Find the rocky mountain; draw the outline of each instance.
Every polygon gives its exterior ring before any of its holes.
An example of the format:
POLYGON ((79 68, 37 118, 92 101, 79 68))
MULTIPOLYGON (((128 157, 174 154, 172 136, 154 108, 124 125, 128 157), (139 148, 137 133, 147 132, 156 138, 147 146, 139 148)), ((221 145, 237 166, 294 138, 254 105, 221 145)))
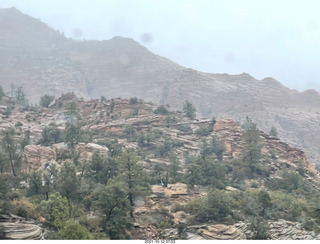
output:
MULTIPOLYGON (((255 239, 256 233, 250 221, 257 210, 265 219, 270 239, 320 239, 319 235, 315 230, 319 227, 315 205, 320 189, 320 181, 319 174, 313 165, 308 162, 303 151, 261 131, 256 131, 260 142, 262 155, 256 168, 250 169, 244 160, 243 154, 247 145, 244 133, 238 122, 231 119, 204 120, 192 120, 180 112, 173 112, 153 104, 144 102, 137 99, 87 100, 77 98, 74 94, 68 93, 55 100, 49 108, 27 108, 17 104, 8 116, 3 116, 0 122, 1 140, 6 130, 14 128, 16 133, 14 139, 21 144, 25 137, 29 141, 20 152, 14 164, 18 176, 14 177, 13 191, 5 200, 11 203, 11 208, 3 204, 3 191, 0 187, 0 231, 0 237, 15 239, 50 239, 49 233, 54 232, 54 222, 49 225, 50 215, 46 215, 45 202, 50 202, 38 188, 54 193, 58 191, 68 196, 75 209, 82 209, 72 215, 75 220, 96 235, 96 239, 107 237, 96 234, 109 231, 100 227, 104 214, 97 210, 94 203, 99 195, 94 194, 103 186, 93 179, 110 174, 111 168, 104 172, 103 164, 94 164, 94 158, 97 153, 107 160, 102 162, 121 164, 119 160, 120 151, 131 149, 136 152, 151 185, 150 190, 146 196, 135 196, 134 201, 133 214, 134 221, 125 235, 134 239, 212 239, 216 240, 255 239), (212 185, 218 188, 215 193, 229 199, 229 214, 226 218, 208 220, 193 209, 211 195, 210 189, 212 185), (74 104, 79 115, 81 128, 72 133, 77 134, 81 131, 81 139, 74 138, 75 144, 70 147, 70 141, 66 142, 68 111, 76 111, 69 108, 70 104, 74 104), (260 194, 267 191, 267 214, 262 214, 260 207, 260 194), (73 165, 74 186, 65 176, 63 170, 71 170, 65 165, 73 165), (166 170, 171 169, 174 161, 176 165, 176 179, 170 174, 166 170), (80 195, 71 197, 65 187, 76 187, 72 190, 80 195), (35 189, 37 177, 48 177, 40 185, 35 189), (206 177, 197 178, 196 174, 203 169, 206 177), (11 214, 13 212, 30 218, 27 220, 11 214), (282 188, 287 181, 290 189, 282 188), (63 180, 67 180, 62 187, 59 183, 63 180), (210 183, 201 182, 211 179, 210 183), (192 176, 197 180, 193 184, 192 176), (166 177, 169 184, 165 186, 166 177)), ((4 96, 0 101, 1 111, 9 104, 10 99, 4 96)), ((1 180, 11 174, 8 166, 5 174, 0 175, 1 180)))
POLYGON ((153 54, 134 40, 120 37, 115 37, 107 41, 82 41, 69 39, 38 20, 23 14, 15 9, 0 9, 0 30, 2 34, 0 38, 0 82, 6 91, 10 91, 10 84, 14 83, 16 87, 22 86, 31 101, 37 103, 43 94, 52 94, 57 96, 72 91, 78 96, 85 99, 103 96, 107 98, 124 98, 137 97, 158 104, 170 104, 172 109, 181 109, 184 101, 188 100, 194 104, 197 109, 198 117, 210 118, 214 116, 218 118, 232 118, 238 121, 243 121, 246 116, 252 118, 262 130, 268 132, 272 126, 276 127, 279 133, 279 137, 294 146, 301 148, 305 151, 310 162, 318 163, 320 158, 319 147, 320 140, 318 136, 320 129, 319 118, 320 110, 319 106, 320 96, 318 92, 311 90, 300 92, 286 88, 279 82, 271 78, 258 80, 245 73, 237 75, 203 73, 195 70, 182 67, 165 58, 153 54))

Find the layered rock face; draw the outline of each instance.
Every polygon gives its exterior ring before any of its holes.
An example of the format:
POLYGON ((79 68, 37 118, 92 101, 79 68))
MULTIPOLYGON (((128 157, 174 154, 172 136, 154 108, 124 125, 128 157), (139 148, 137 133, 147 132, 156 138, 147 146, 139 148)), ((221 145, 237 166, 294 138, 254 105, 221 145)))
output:
POLYGON ((16 216, 10 215, 12 216, 6 215, 0 215, 0 239, 15 240, 38 240, 42 239, 42 228, 35 224, 35 222, 31 220, 27 220, 23 218, 16 216))

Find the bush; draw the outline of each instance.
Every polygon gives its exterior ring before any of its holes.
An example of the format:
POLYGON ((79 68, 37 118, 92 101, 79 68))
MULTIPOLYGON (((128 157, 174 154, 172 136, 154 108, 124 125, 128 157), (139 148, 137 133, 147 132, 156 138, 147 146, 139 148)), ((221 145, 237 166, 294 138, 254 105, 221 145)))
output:
POLYGON ((60 229, 58 233, 58 239, 65 240, 88 240, 93 239, 93 237, 90 233, 85 227, 81 225, 76 221, 72 220, 68 220, 63 227, 63 228, 60 229))
POLYGON ((214 189, 209 192, 207 197, 198 199, 186 205, 186 211, 187 211, 194 215, 196 219, 200 222, 207 222, 211 220, 219 221, 220 222, 224 220, 228 216, 232 216, 231 205, 232 200, 225 191, 221 190, 214 189))
POLYGON ((195 131, 195 135, 196 134, 203 137, 206 136, 208 136, 213 130, 213 126, 208 126, 210 127, 205 127, 199 128, 199 129, 195 131))
POLYGON ((270 239, 271 237, 269 233, 269 225, 267 221, 260 217, 256 217, 252 219, 249 225, 249 229, 252 231, 253 235, 248 238, 250 239, 259 240, 263 240, 270 239))
POLYGON ((129 103, 130 105, 134 105, 138 104, 139 101, 137 97, 132 97, 131 99, 130 97, 129 103))
POLYGON ((55 96, 51 96, 46 94, 47 95, 42 96, 40 99, 40 106, 43 107, 48 108, 52 101, 54 100, 55 96))
POLYGON ((157 107, 158 108, 153 111, 155 114, 160 114, 165 115, 169 114, 169 112, 165 106, 163 105, 161 105, 157 107))
POLYGON ((5 96, 5 93, 2 86, 0 84, 0 101, 2 98, 3 97, 5 96))
POLYGON ((179 125, 178 129, 182 132, 186 134, 192 134, 192 130, 190 124, 182 124, 184 125, 179 125))
POLYGON ((183 111, 188 118, 193 119, 196 117, 196 113, 195 115, 196 110, 193 105, 194 104, 190 103, 187 99, 184 103, 183 107, 183 111))
POLYGON ((39 216, 38 212, 36 210, 36 206, 27 199, 27 198, 24 197, 19 200, 14 200, 13 199, 12 204, 14 207, 17 215, 22 217, 29 218, 37 219, 39 216))

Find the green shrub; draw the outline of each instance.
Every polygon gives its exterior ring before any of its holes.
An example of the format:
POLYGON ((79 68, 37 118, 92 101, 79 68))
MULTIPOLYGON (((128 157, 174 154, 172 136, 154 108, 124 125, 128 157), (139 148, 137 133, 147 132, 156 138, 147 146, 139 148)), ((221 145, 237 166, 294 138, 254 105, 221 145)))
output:
POLYGON ((232 200, 225 191, 221 190, 214 189, 209 192, 207 197, 200 198, 186 205, 185 209, 189 212, 194 215, 196 219, 200 222, 207 222, 213 220, 221 222, 228 216, 232 216, 231 205, 232 200))
POLYGON ((55 96, 51 96, 46 94, 47 95, 42 96, 40 99, 40 106, 43 107, 48 108, 52 101, 54 100, 55 96))
POLYGON ((134 105, 138 104, 138 100, 139 101, 137 97, 132 97, 131 99, 130 97, 129 103, 130 105, 134 105))
POLYGON ((158 108, 153 111, 155 114, 160 114, 165 115, 169 114, 169 112, 165 106, 163 105, 161 105, 157 107, 158 108))
POLYGON ((203 127, 196 130, 195 133, 196 134, 203 137, 206 136, 207 136, 213 131, 213 127, 211 126, 207 127, 203 127))

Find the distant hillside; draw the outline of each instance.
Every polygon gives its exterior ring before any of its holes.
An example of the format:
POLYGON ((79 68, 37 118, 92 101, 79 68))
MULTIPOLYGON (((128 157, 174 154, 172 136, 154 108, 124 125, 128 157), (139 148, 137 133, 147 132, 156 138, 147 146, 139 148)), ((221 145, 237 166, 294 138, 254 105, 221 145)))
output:
POLYGON ((107 41, 81 41, 69 39, 38 20, 23 14, 15 9, 0 9, 0 81, 5 90, 9 92, 11 83, 23 87, 31 102, 38 102, 42 94, 52 94, 57 96, 72 91, 78 96, 85 99, 92 98, 99 98, 103 95, 107 98, 118 97, 127 98, 136 97, 159 104, 170 104, 172 109, 181 109, 183 102, 187 99, 193 103, 197 109, 198 117, 232 118, 242 122, 247 115, 259 125, 260 129, 268 132, 272 126, 276 127, 279 133, 279 137, 294 146, 302 148, 306 153, 309 161, 316 163, 320 161, 320 138, 316 135, 320 133, 319 112, 320 95, 317 91, 309 90, 301 93, 287 88, 277 81, 271 78, 258 80, 245 73, 239 75, 217 74, 204 73, 182 67, 165 58, 155 55, 139 44, 131 39, 116 37, 107 41))

